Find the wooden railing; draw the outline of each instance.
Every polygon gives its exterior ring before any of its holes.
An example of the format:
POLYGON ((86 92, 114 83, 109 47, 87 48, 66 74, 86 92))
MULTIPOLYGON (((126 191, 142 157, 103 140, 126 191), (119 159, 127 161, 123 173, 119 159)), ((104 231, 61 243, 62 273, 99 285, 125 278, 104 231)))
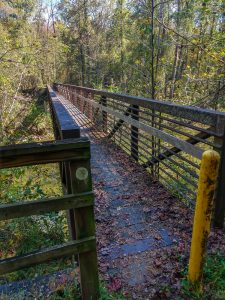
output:
POLYGON ((34 215, 38 215, 53 211, 65 210, 72 209, 75 217, 76 240, 69 241, 61 245, 39 250, 20 256, 0 260, 0 274, 16 271, 23 268, 66 256, 78 255, 80 268, 80 278, 82 290, 82 298, 87 300, 92 299, 99 299, 99 288, 97 262, 95 234, 95 224, 93 210, 93 206, 94 198, 92 190, 90 163, 90 144, 87 138, 81 138, 79 139, 68 139, 68 140, 18 145, 1 147, 0 150, 0 169, 25 166, 30 165, 45 164, 59 162, 66 162, 69 170, 69 177, 71 194, 61 197, 49 199, 43 199, 35 201, 26 201, 4 205, 0 205, 0 220, 4 220, 34 215))
MULTIPOLYGON (((47 86, 48 97, 50 110, 54 132, 55 139, 60 140, 72 138, 80 138, 80 128, 72 117, 64 107, 58 98, 56 94, 50 86, 47 86)), ((60 163, 60 169, 61 181, 63 189, 64 194, 70 194, 71 192, 70 176, 68 164, 67 162, 62 162, 64 163, 60 163)), ((67 211, 67 216, 69 231, 71 239, 76 240, 75 223, 74 214, 72 209, 67 211)))
MULTIPOLYGON (((224 139, 225 117, 225 113, 189 106, 179 105, 171 103, 154 100, 87 88, 71 85, 55 84, 55 89, 78 108, 81 112, 85 114, 98 129, 104 132, 107 137, 113 140, 139 163, 151 172, 152 176, 159 180, 170 189, 172 193, 186 201, 191 207, 195 202, 200 161, 203 151, 212 148, 221 153, 225 143, 224 139)), ((225 206, 225 194, 224 183, 225 163, 224 158, 221 161, 220 175, 218 181, 218 192, 216 198, 216 202, 214 222, 218 227, 223 223, 225 206)))

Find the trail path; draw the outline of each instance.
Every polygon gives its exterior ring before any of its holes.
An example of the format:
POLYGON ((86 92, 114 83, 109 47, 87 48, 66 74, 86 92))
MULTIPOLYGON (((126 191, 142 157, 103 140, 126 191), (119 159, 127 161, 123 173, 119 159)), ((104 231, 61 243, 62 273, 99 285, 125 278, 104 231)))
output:
POLYGON ((181 262, 186 256, 190 240, 192 217, 189 209, 180 201, 171 195, 160 183, 152 180, 148 172, 141 167, 116 145, 108 140, 101 131, 92 126, 89 120, 69 102, 59 95, 62 102, 81 127, 81 135, 90 137, 91 143, 91 160, 92 174, 96 199, 95 208, 99 263, 101 276, 107 281, 111 290, 118 290, 122 288, 124 296, 128 298, 147 299, 169 297, 168 287, 180 288, 176 274, 181 270, 179 258, 181 262))
MULTIPOLYGON (((107 284, 109 291, 121 291, 125 299, 186 299, 181 292, 181 281, 184 276, 183 270, 187 267, 191 235, 193 215, 190 209, 185 206, 181 201, 173 196, 158 182, 153 180, 148 172, 139 165, 115 144, 107 139, 104 133, 99 130, 81 113, 68 101, 59 95, 59 97, 66 108, 81 127, 81 136, 88 136, 91 142, 91 163, 93 183, 95 195, 95 209, 97 244, 99 267, 100 275, 107 284)), ((0 293, 10 294, 10 291, 15 293, 22 289, 31 294, 34 287, 41 286, 43 295, 47 294, 52 284, 58 281, 65 286, 73 281, 74 273, 70 269, 32 280, 17 282, 0 287, 0 293)), ((216 252, 225 247, 225 242, 222 231, 212 231, 209 241, 209 251, 216 252)))

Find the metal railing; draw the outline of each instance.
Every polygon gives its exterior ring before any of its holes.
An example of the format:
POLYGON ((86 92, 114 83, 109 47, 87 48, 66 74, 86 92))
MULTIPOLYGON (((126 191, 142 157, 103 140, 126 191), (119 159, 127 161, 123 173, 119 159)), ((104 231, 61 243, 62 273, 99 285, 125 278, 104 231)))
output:
MULTIPOLYGON (((224 143, 225 113, 212 110, 203 109, 196 107, 179 105, 145 98, 126 95, 65 84, 55 84, 55 89, 78 108, 81 112, 87 116, 94 125, 117 144, 140 164, 147 169, 158 180, 168 187, 173 194, 183 199, 188 205, 192 206, 195 202, 200 161, 203 152, 208 149, 213 149, 221 153, 224 143)), ((218 190, 220 190, 220 202, 225 203, 225 189, 221 187, 223 183, 222 177, 224 166, 223 160, 218 183, 218 190)), ((220 211, 221 216, 221 209, 216 208, 216 212, 220 211)), ((224 218, 220 216, 220 220, 224 218)))

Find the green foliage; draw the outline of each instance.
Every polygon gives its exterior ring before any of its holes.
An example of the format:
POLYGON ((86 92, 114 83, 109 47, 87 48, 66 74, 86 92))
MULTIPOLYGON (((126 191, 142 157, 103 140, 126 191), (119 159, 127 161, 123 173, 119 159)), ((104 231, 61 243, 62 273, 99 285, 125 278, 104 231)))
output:
MULTIPOLYGON (((5 221, 1 221, 0 232, 0 257, 3 258, 27 253, 31 251, 61 243, 68 239, 68 231, 66 217, 66 212, 54 212, 39 216, 32 216, 28 218, 23 218, 5 221)), ((0 192, 1 204, 8 203, 14 203, 20 201, 28 201, 46 197, 55 197, 62 194, 60 177, 58 164, 43 165, 24 167, 0 170, 0 192)), ((26 106, 22 115, 23 120, 20 120, 20 126, 18 126, 16 132, 12 132, 5 141, 6 144, 11 143, 39 141, 53 139, 53 134, 50 117, 37 102, 31 101, 26 101, 26 106)), ((17 280, 34 276, 47 272, 58 270, 59 267, 64 267, 68 264, 66 260, 59 260, 59 261, 34 267, 7 275, 4 279, 11 280, 17 280)), ((20 112, 20 107, 18 106, 16 113, 20 112)))
POLYGON ((184 296, 189 299, 200 300, 213 299, 220 300, 224 299, 225 281, 225 257, 221 254, 211 256, 207 256, 204 267, 203 273, 203 277, 202 292, 200 293, 197 288, 189 283, 187 279, 183 280, 182 284, 184 296))

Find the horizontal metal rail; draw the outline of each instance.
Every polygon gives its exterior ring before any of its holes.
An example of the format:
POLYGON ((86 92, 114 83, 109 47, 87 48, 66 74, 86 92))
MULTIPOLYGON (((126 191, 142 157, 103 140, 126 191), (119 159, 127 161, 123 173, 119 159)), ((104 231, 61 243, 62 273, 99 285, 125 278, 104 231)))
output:
MULTIPOLYGON (((95 126, 98 131, 102 132, 124 150, 127 154, 132 156, 136 161, 149 170, 152 175, 157 178, 171 190, 177 197, 178 193, 186 203, 193 204, 195 199, 197 182, 198 178, 200 161, 203 152, 208 149, 213 149, 221 152, 225 142, 223 136, 225 125, 225 113, 213 110, 200 108, 191 106, 187 106, 140 97, 126 95, 66 84, 56 84, 54 88, 58 91, 58 95, 63 96, 73 104, 81 113, 78 118, 82 120, 82 113, 86 116, 90 122, 88 126, 95 126)), ((225 204, 225 190, 222 197, 225 204)))
POLYGON ((105 96, 106 98, 110 98, 118 100, 127 103, 142 106, 140 107, 148 108, 177 117, 188 119, 197 122, 201 122, 213 126, 220 120, 225 120, 225 114, 217 111, 184 105, 180 105, 164 101, 153 100, 148 98, 134 96, 130 96, 125 94, 114 93, 101 90, 99 90, 78 86, 66 84, 60 84, 58 83, 54 85, 58 88, 60 87, 70 87, 75 89, 79 92, 82 91, 96 95, 105 96))
MULTIPOLYGON (((133 126, 142 130, 152 135, 161 139, 162 139, 170 144, 175 146, 189 154, 199 159, 201 159, 202 154, 203 150, 200 149, 185 141, 179 139, 154 127, 145 124, 133 119, 126 116, 126 114, 122 114, 119 112, 113 110, 112 108, 106 107, 99 103, 92 102, 93 107, 98 108, 102 111, 106 112, 114 116, 119 119, 119 120, 117 124, 114 128, 119 127, 119 123, 121 127, 121 122, 122 121, 133 126)), ((83 100, 87 102, 91 103, 91 100, 87 98, 83 97, 82 98, 83 100)))

